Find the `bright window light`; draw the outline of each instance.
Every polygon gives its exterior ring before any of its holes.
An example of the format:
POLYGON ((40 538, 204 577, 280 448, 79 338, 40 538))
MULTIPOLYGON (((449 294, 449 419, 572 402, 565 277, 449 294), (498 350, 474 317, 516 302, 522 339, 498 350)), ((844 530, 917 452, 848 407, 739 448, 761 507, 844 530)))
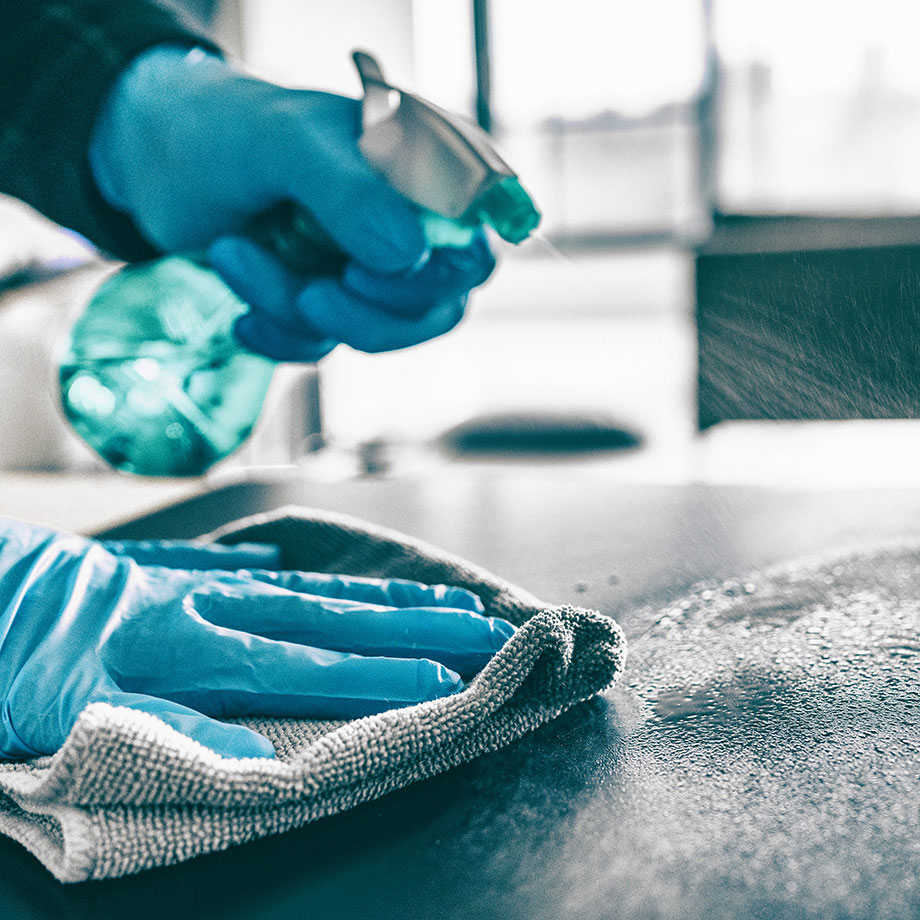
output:
POLYGON ((704 24, 702 4, 686 0, 570 0, 493 0, 491 7, 494 54, 495 115, 506 124, 521 125, 555 117, 578 119, 610 111, 628 115, 642 115, 667 103, 688 99, 696 91, 703 73, 704 24))
POLYGON ((722 61, 731 68, 754 60, 770 66, 772 90, 800 95, 854 90, 864 81, 867 55, 877 57, 889 88, 914 93, 920 92, 920 57, 917 53, 917 37, 920 32, 920 7, 915 0, 882 0, 841 5, 837 0, 810 0, 809 4, 795 0, 732 0, 715 4, 714 28, 716 41, 722 61))

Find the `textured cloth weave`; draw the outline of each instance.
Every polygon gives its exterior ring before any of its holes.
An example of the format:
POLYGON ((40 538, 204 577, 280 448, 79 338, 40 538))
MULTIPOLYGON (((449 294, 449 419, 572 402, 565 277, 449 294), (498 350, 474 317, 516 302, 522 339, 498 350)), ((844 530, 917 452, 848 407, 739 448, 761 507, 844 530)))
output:
POLYGON ((622 671, 627 647, 618 624, 599 613, 570 606, 552 607, 465 561, 406 536, 342 516, 299 509, 285 509, 238 522, 203 538, 231 543, 254 541, 280 544, 284 568, 454 584, 478 593, 489 615, 501 616, 521 627, 483 671, 460 694, 347 722, 281 719, 238 720, 268 736, 275 747, 278 760, 225 760, 146 713, 96 703, 86 708, 58 753, 25 763, 0 765, 0 830, 24 844, 61 881, 110 878, 176 862, 290 828, 339 812, 497 749, 611 685, 622 671))

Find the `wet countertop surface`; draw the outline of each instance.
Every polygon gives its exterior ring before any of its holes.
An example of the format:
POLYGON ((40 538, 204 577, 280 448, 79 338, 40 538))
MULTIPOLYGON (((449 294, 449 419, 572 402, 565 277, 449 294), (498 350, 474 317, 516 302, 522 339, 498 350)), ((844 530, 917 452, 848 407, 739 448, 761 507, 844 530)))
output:
POLYGON ((630 660, 620 686, 502 751, 306 828, 183 864, 112 882, 60 886, 18 844, 0 840, 0 900, 8 917, 136 917, 217 918, 372 917, 645 918, 700 917, 913 917, 920 910, 920 493, 894 490, 805 492, 733 487, 623 485, 595 476, 531 470, 454 471, 434 478, 372 479, 323 485, 287 480, 233 484, 117 529, 120 536, 193 536, 239 516, 294 503, 354 514, 416 535, 475 561, 552 601, 571 601, 617 616, 631 640, 630 660))

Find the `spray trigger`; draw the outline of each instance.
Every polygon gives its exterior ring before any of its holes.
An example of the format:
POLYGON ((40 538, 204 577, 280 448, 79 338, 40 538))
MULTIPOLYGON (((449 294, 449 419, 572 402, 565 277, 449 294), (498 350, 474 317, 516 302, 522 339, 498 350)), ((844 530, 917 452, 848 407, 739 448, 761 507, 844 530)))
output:
POLYGON ((514 243, 522 242, 538 226, 540 214, 514 173, 493 147, 491 138, 476 125, 387 82, 377 61, 367 52, 356 51, 353 56, 364 90, 362 106, 362 132, 358 144, 365 158, 394 188, 420 208, 467 226, 489 223, 502 238, 514 243))

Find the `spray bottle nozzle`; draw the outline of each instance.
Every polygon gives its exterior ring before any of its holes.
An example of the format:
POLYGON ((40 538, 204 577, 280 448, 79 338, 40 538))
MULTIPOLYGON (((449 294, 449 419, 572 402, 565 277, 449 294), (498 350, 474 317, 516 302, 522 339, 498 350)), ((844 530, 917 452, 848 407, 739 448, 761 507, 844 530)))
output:
POLYGON ((522 243, 537 227, 541 216, 533 202, 516 177, 510 176, 501 180, 479 198, 475 206, 478 210, 478 222, 486 223, 493 227, 500 237, 514 244, 522 243))
POLYGON ((491 138, 477 126, 387 82, 377 61, 366 52, 355 52, 354 59, 363 83, 362 130, 359 146, 368 162, 398 191, 420 208, 465 225, 490 224, 503 239, 513 243, 521 243, 538 225, 541 215, 515 174, 494 149, 491 138))

